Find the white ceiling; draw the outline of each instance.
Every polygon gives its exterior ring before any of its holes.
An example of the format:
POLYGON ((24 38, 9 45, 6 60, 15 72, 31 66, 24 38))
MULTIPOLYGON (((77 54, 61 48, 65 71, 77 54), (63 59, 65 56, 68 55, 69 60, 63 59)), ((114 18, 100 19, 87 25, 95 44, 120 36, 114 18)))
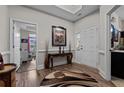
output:
POLYGON ((25 7, 38 11, 46 13, 50 15, 58 17, 69 21, 74 22, 78 20, 83 17, 84 17, 98 10, 99 8, 99 6, 97 5, 26 5, 25 7))

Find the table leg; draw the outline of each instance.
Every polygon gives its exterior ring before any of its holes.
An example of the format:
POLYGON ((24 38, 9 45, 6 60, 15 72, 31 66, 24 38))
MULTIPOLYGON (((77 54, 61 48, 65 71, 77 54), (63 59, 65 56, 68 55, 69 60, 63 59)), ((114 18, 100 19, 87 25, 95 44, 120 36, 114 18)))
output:
POLYGON ((50 57, 48 56, 45 57, 45 63, 44 61, 45 67, 45 69, 49 69, 50 59, 50 57))
POLYGON ((53 57, 49 58, 51 59, 51 70, 53 67, 53 57))
POLYGON ((70 64, 70 56, 67 56, 67 64, 70 64))
POLYGON ((70 63, 72 64, 73 53, 72 55, 71 53, 70 58, 70 63))
POLYGON ((73 55, 68 55, 67 58, 67 64, 72 64, 72 59, 73 55))

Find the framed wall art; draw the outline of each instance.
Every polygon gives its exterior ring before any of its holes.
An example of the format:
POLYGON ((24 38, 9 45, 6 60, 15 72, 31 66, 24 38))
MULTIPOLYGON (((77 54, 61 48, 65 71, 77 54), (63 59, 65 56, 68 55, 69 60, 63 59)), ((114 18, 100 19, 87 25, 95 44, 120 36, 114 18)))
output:
POLYGON ((66 46, 66 28, 59 26, 52 26, 52 46, 66 46))

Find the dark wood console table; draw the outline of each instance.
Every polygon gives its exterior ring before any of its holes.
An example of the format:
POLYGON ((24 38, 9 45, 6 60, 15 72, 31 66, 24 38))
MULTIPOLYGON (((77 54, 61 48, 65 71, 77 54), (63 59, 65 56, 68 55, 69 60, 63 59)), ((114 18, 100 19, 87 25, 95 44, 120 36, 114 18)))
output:
POLYGON ((66 56, 67 58, 67 64, 71 64, 72 63, 72 59, 73 55, 70 51, 70 53, 48 53, 48 59, 45 63, 45 68, 48 69, 50 68, 50 64, 51 64, 51 68, 53 68, 53 58, 56 57, 62 57, 66 56))

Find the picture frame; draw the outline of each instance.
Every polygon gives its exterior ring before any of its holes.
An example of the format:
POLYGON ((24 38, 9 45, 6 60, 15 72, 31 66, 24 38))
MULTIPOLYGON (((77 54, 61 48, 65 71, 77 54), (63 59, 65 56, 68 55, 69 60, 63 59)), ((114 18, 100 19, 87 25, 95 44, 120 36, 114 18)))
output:
POLYGON ((66 46, 66 28, 59 26, 52 26, 52 46, 66 46))

